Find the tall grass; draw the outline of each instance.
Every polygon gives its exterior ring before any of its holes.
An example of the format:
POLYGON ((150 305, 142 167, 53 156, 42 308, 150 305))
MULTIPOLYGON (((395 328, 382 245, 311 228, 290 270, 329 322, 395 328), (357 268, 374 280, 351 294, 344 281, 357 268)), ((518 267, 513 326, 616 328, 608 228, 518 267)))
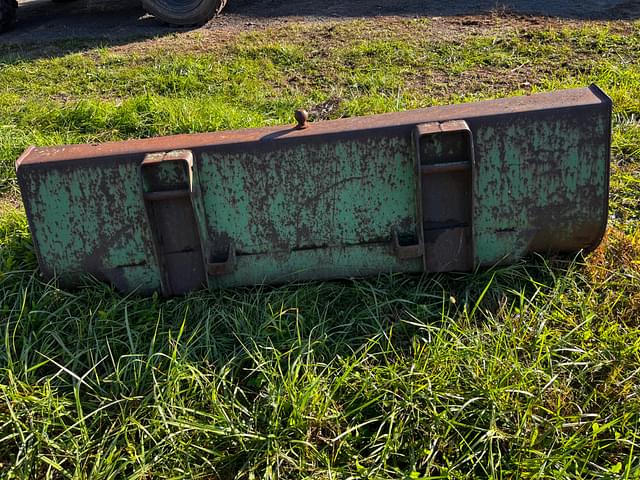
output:
POLYGON ((1 363, 0 452, 6 477, 137 478, 288 477, 433 478, 472 474, 479 477, 610 478, 616 473, 631 478, 640 471, 637 453, 640 371, 640 269, 619 256, 632 247, 636 261, 640 247, 621 235, 586 266, 581 260, 532 261, 526 264, 463 275, 383 276, 376 279, 202 292, 175 299, 124 297, 90 280, 80 289, 69 293, 38 280, 22 217, 4 217, 3 263, 9 247, 14 267, 0 278, 0 294, 3 318, 1 363))

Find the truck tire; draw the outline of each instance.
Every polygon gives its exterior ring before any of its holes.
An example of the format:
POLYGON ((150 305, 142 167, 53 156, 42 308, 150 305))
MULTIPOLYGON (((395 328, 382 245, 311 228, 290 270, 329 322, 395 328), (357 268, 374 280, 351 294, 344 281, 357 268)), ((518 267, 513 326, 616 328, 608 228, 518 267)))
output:
POLYGON ((0 0, 0 33, 11 29, 15 25, 16 19, 16 14, 18 6, 17 4, 17 0, 0 0))
POLYGON ((157 18, 170 24, 184 26, 203 24, 221 11, 227 2, 227 0, 142 0, 143 6, 146 10, 157 18))

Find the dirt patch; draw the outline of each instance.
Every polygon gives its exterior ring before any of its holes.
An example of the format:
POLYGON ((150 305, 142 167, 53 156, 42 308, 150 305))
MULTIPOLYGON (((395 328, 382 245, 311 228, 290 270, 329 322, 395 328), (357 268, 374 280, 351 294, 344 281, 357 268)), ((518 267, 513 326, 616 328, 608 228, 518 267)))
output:
POLYGON ((19 4, 19 21, 15 30, 0 36, 0 44, 18 46, 23 49, 33 45, 46 49, 46 43, 65 41, 67 50, 84 49, 91 46, 117 46, 144 39, 154 40, 160 37, 173 37, 198 33, 206 40, 213 40, 230 32, 240 32, 295 22, 310 23, 332 21, 343 19, 390 17, 445 19, 444 25, 482 28, 489 19, 501 28, 509 28, 516 18, 526 23, 586 20, 631 20, 640 18, 640 3, 636 0, 587 0, 583 2, 564 0, 474 0, 463 2, 445 2, 433 0, 397 0, 390 2, 375 0, 328 0, 321 2, 314 0, 298 0, 294 2, 283 0, 232 0, 223 14, 215 18, 203 27, 195 29, 183 29, 167 26, 146 15, 139 4, 130 0, 78 0, 68 3, 53 3, 48 0, 21 0, 19 4), (525 19, 532 16, 547 18, 525 19), (480 20, 469 17, 482 16, 480 20))
POLYGON ((0 215, 5 211, 10 210, 23 209, 22 199, 16 187, 9 191, 0 193, 0 215))
MULTIPOLYGON (((113 46, 109 51, 122 54, 136 53, 142 55, 160 50, 167 52, 216 53, 234 41, 239 35, 266 32, 272 41, 307 43, 315 49, 312 54, 316 56, 342 45, 346 36, 351 40, 375 38, 382 41, 391 38, 404 41, 419 40, 441 41, 445 40, 463 42, 472 35, 497 36, 518 32, 578 27, 587 24, 606 24, 612 33, 624 34, 634 28, 633 22, 625 21, 607 22, 527 16, 496 12, 486 14, 449 17, 426 17, 386 16, 358 19, 355 24, 353 18, 328 18, 322 19, 301 17, 258 19, 238 24, 222 18, 213 20, 206 26, 195 30, 173 33, 148 39, 134 39, 129 42, 113 46), (408 28, 409 22, 420 22, 420 38, 416 37, 416 26, 408 28)), ((47 48, 34 45, 32 54, 47 48)), ((23 56, 28 56, 26 46, 22 52, 23 56)), ((519 77, 525 76, 525 71, 517 73, 519 77)), ((52 52, 55 47, 51 46, 48 51, 52 52)))

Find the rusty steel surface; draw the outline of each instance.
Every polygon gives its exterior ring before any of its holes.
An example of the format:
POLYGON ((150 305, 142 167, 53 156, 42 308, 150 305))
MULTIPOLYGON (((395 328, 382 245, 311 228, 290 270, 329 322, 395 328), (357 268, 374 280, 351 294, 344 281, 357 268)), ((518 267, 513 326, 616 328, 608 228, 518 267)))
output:
POLYGON ((200 134, 189 134, 97 144, 70 145, 29 149, 18 161, 18 166, 35 163, 65 161, 77 159, 90 159, 124 155, 132 155, 183 149, 197 150, 214 146, 221 148, 242 148, 242 144, 249 142, 262 142, 275 146, 279 141, 288 142, 320 135, 337 134, 347 135, 351 132, 396 128, 401 130, 423 123, 465 119, 471 126, 475 119, 536 111, 589 108, 595 104, 610 103, 610 99, 596 87, 567 90, 465 104, 438 106, 411 111, 325 121, 313 124, 313 128, 301 131, 291 127, 267 127, 234 131, 228 131, 200 134))
POLYGON ((41 270, 46 277, 57 276, 63 284, 76 285, 86 273, 111 283, 121 290, 178 294, 204 286, 215 287, 370 275, 379 273, 464 270, 513 261, 533 252, 574 252, 595 247, 603 236, 607 218, 611 100, 595 86, 586 88, 374 116, 308 123, 303 111, 296 112, 297 126, 178 136, 93 145, 77 145, 28 149, 17 162, 18 176, 41 270))

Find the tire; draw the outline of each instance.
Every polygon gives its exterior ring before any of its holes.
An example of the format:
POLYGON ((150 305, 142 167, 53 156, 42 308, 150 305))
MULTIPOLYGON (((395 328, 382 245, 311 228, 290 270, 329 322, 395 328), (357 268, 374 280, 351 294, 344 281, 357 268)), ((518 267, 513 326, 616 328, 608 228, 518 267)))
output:
POLYGON ((0 33, 11 29, 14 27, 16 20, 16 14, 18 6, 17 4, 17 0, 0 0, 0 33))
POLYGON ((199 25, 205 23, 222 10, 228 0, 142 0, 144 9, 159 19, 170 24, 182 26, 199 25))

